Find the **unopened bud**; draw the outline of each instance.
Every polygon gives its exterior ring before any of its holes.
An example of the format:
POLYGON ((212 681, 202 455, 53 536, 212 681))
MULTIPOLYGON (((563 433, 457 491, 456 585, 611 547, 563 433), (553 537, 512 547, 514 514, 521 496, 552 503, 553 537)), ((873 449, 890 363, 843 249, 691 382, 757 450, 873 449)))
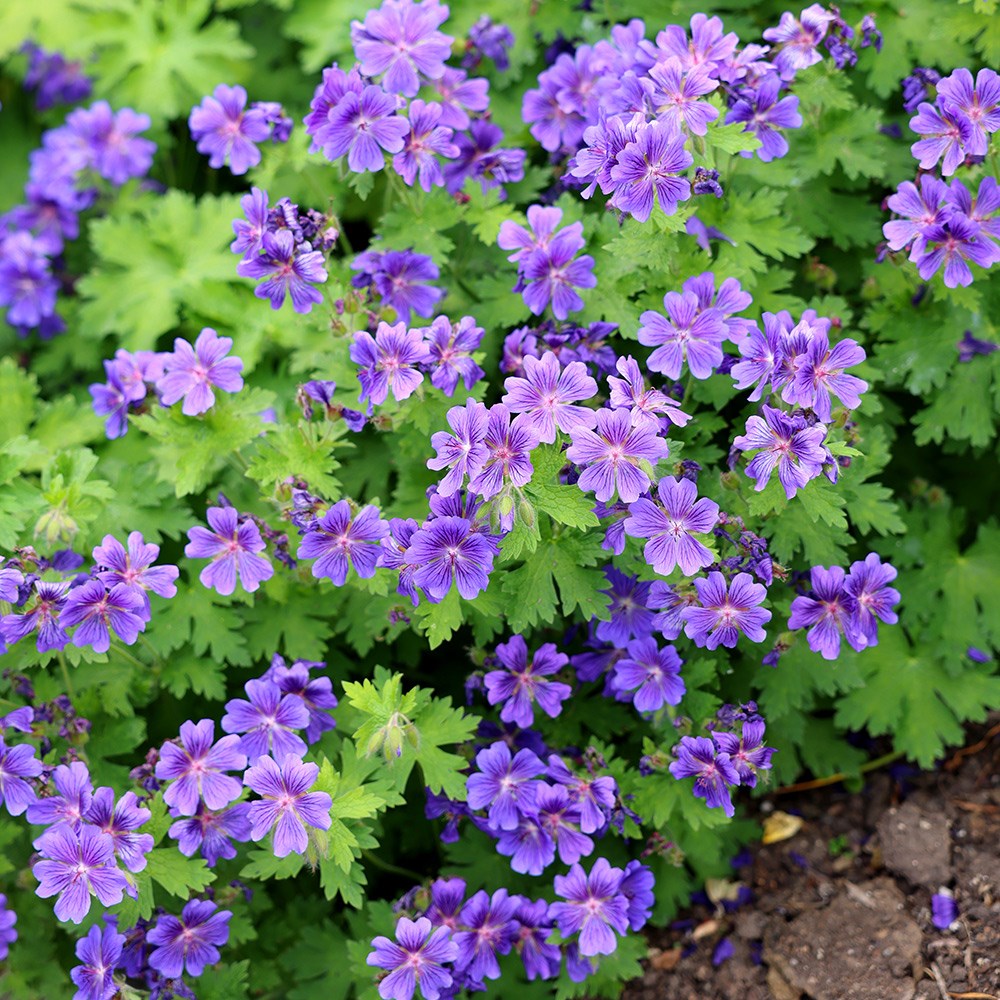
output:
POLYGON ((518 505, 518 516, 528 528, 534 528, 537 520, 535 510, 531 503, 526 499, 522 498, 518 505))

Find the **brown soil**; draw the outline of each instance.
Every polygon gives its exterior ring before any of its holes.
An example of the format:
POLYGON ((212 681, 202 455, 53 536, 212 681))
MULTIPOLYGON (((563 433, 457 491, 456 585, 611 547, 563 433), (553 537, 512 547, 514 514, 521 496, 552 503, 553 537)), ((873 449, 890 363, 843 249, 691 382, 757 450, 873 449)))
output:
POLYGON ((626 986, 624 1000, 969 1000, 1000 1000, 1000 717, 969 732, 969 743, 935 772, 914 777, 903 790, 885 771, 870 776, 862 792, 851 795, 841 785, 772 796, 760 802, 761 819, 779 810, 802 817, 802 827, 792 838, 752 848, 752 861, 731 876, 753 891, 754 902, 728 914, 721 906, 696 906, 684 915, 688 925, 651 933, 645 976, 626 986), (941 931, 931 923, 931 894, 945 885, 953 890, 960 916, 950 929, 941 931), (732 956, 714 967, 712 955, 724 936, 735 946, 732 956))

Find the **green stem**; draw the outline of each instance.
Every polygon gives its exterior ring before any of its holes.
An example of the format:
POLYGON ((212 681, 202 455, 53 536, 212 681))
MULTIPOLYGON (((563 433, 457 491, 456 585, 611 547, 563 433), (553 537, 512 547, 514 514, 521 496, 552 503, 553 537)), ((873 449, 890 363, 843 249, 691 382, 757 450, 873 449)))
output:
POLYGON ((67 663, 64 655, 61 650, 58 654, 58 658, 62 675, 66 686, 66 694, 69 698, 71 702, 75 704, 75 693, 70 676, 67 663))
MULTIPOLYGON (((832 775, 795 784, 776 789, 774 794, 784 794, 797 791, 804 791, 835 784, 849 779, 855 775, 843 772, 839 772, 832 775)), ((894 751, 869 761, 858 769, 863 774, 880 768, 905 756, 903 751, 894 751)))
POLYGON ((110 650, 119 654, 122 658, 145 671, 150 669, 149 665, 141 661, 119 645, 111 645, 110 650))
POLYGON ((404 876, 413 879, 417 884, 422 883, 426 877, 412 870, 398 866, 384 861, 369 850, 363 849, 362 854, 365 861, 382 870, 388 873, 404 876))

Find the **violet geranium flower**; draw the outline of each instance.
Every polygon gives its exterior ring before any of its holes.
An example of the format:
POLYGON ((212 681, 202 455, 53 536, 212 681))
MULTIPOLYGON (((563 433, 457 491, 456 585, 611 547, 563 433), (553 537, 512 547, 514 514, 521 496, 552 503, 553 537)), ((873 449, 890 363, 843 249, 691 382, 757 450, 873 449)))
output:
POLYGON ((353 513, 348 500, 340 500, 319 517, 311 522, 303 538, 297 554, 297 559, 315 559, 311 574, 318 579, 329 579, 337 586, 343 586, 349 570, 352 566, 360 578, 371 578, 375 573, 382 540, 389 535, 389 524, 381 518, 379 510, 370 504, 353 513))
POLYGON ((894 624, 899 620, 892 607, 902 599, 899 591, 887 585, 897 578, 897 570, 889 564, 882 564, 878 555, 872 552, 864 560, 852 563, 844 585, 845 591, 854 601, 854 648, 877 645, 877 618, 888 624, 894 624))
POLYGON ((32 824, 50 827, 62 824, 74 830, 78 829, 92 801, 93 785, 87 765, 80 761, 73 761, 69 764, 57 766, 52 774, 53 793, 28 804, 26 819, 32 824))
POLYGON ((788 628, 793 630, 805 627, 809 628, 806 637, 810 649, 821 654, 826 660, 835 660, 839 655, 842 636, 853 628, 853 600, 844 590, 845 573, 841 567, 833 566, 829 570, 821 566, 814 566, 811 570, 810 580, 812 596, 804 595, 796 596, 792 602, 788 628))
POLYGON ((308 846, 306 825, 323 830, 330 829, 332 800, 327 792, 310 792, 316 781, 319 771, 318 765, 311 762, 304 763, 299 755, 286 754, 280 766, 269 756, 262 756, 247 770, 244 780, 246 785, 262 797, 250 803, 249 817, 252 827, 251 838, 258 842, 274 829, 273 847, 275 856, 281 858, 293 852, 303 854, 308 846))
POLYGON ((436 452, 435 456, 427 460, 427 467, 433 470, 449 469, 447 473, 437 486, 437 494, 443 497, 449 497, 460 489, 466 476, 475 477, 490 454, 484 443, 488 420, 488 411, 484 404, 469 397, 464 406, 456 406, 449 409, 446 416, 453 433, 443 431, 432 433, 431 444, 436 452))
POLYGON ((218 963, 220 956, 219 947, 229 940, 231 912, 217 909, 216 903, 205 900, 192 899, 184 906, 180 918, 167 914, 161 915, 154 926, 146 935, 146 941, 154 947, 148 958, 149 966, 169 978, 178 978, 186 971, 192 977, 200 976, 206 967, 218 963))
POLYGON ((456 969, 463 971, 474 981, 493 980, 500 978, 501 972, 497 957, 509 953, 514 943, 516 928, 513 919, 520 897, 509 895, 506 889, 500 888, 491 895, 482 890, 475 893, 463 906, 459 919, 460 930, 453 933, 453 941, 457 948, 457 954, 454 960, 456 969))
POLYGON ((726 124, 744 123, 744 131, 755 135, 761 142, 761 147, 753 151, 742 151, 741 156, 750 157, 756 154, 763 163, 785 156, 789 148, 788 143, 779 129, 800 128, 803 120, 798 111, 799 98, 791 94, 778 100, 782 82, 777 74, 760 79, 754 88, 744 88, 738 92, 738 99, 726 116, 726 124))
POLYGON ((717 732, 712 735, 719 750, 727 754, 731 763, 739 775, 741 785, 750 788, 756 787, 758 770, 766 770, 771 768, 771 759, 776 750, 764 745, 765 724, 763 719, 753 718, 743 721, 740 735, 724 732, 717 732))
POLYGON ((7 644, 12 645, 33 632, 37 632, 36 647, 39 652, 63 649, 69 641, 69 636, 60 623, 61 612, 66 602, 66 593, 69 587, 69 582, 46 582, 35 580, 34 585, 36 599, 33 607, 24 614, 9 614, 0 619, 0 629, 7 644))
POLYGON ((568 664, 568 656, 558 652, 554 643, 544 643, 530 656, 523 636, 515 635, 509 640, 496 646, 496 655, 504 668, 487 672, 484 678, 489 703, 493 705, 504 703, 499 717, 505 722, 512 722, 525 730, 534 723, 534 703, 538 705, 551 719, 560 715, 563 702, 573 693, 570 685, 547 679, 568 664))
POLYGON ((483 328, 477 326, 473 316, 464 316, 454 325, 445 315, 435 317, 430 327, 421 330, 427 342, 429 357, 426 363, 431 368, 431 383, 449 397, 453 395, 460 379, 468 391, 485 375, 484 370, 471 358, 471 353, 479 347, 484 334, 483 328))
POLYGON ((632 537, 649 539, 644 548, 644 557, 657 573, 667 576, 679 565, 685 576, 691 576, 712 563, 715 556, 693 535, 709 533, 718 521, 719 505, 708 498, 697 499, 697 487, 691 481, 670 476, 660 479, 657 489, 660 505, 641 497, 629 505, 629 515, 624 522, 624 533, 632 537))
POLYGON ((402 401, 411 395, 425 378, 417 366, 429 360, 429 349, 419 329, 407 330, 405 322, 400 322, 392 326, 380 321, 374 338, 366 331, 356 331, 350 350, 351 361, 363 366, 358 376, 362 389, 360 401, 370 400, 370 404, 379 405, 385 401, 390 391, 396 401, 402 401))
POLYGON ((748 573, 738 573, 727 590, 726 580, 722 573, 712 572, 707 579, 694 580, 700 606, 689 606, 680 613, 685 623, 685 634, 699 646, 715 649, 721 644, 728 648, 735 646, 741 633, 754 642, 762 642, 765 637, 764 625, 772 618, 771 612, 758 606, 766 599, 767 591, 763 585, 755 583, 748 573))
POLYGON ((740 775, 726 752, 718 752, 711 738, 683 736, 675 748, 676 760, 669 765, 669 772, 678 780, 689 777, 694 777, 693 795, 704 799, 710 808, 722 808, 729 818, 736 812, 728 788, 740 785, 740 775))
POLYGON ((230 171, 235 175, 242 175, 261 161, 261 154, 256 144, 269 139, 271 128, 264 112, 255 107, 245 110, 248 95, 243 87, 219 84, 211 96, 207 96, 191 110, 188 121, 192 139, 196 142, 198 151, 209 156, 209 167, 219 170, 228 159, 230 171))
POLYGON ((562 367, 555 353, 547 350, 539 359, 529 356, 525 357, 522 369, 524 377, 510 377, 505 380, 506 395, 501 400, 513 413, 523 413, 529 416, 530 424, 540 443, 555 443, 556 429, 571 434, 576 427, 593 428, 596 424, 596 414, 593 409, 572 404, 595 397, 598 390, 597 382, 587 373, 586 365, 581 361, 573 361, 562 367))
POLYGON ((347 153, 349 170, 357 173, 381 171, 385 164, 385 153, 396 154, 403 149, 405 139, 410 130, 406 118, 397 114, 397 99, 378 86, 368 85, 359 94, 348 90, 330 112, 323 133, 323 154, 333 162, 347 153))
POLYGON ((85 936, 77 942, 75 953, 81 964, 71 969, 70 978, 79 989, 74 1000, 104 1000, 115 995, 117 988, 114 982, 113 975, 118 966, 126 939, 124 935, 117 932, 114 926, 107 925, 102 928, 95 924, 85 936))
POLYGON ((42 771, 42 763, 35 755, 35 748, 29 744, 21 744, 9 747, 0 737, 0 804, 5 804, 8 812, 11 816, 20 816, 36 799, 36 794, 31 784, 25 779, 39 776, 42 771))
POLYGON ((678 705, 687 688, 680 676, 681 661, 674 647, 669 645, 660 650, 652 637, 633 641, 628 644, 626 657, 615 664, 611 681, 611 688, 629 697, 637 710, 644 713, 657 711, 665 705, 678 705))
POLYGON ((734 447, 742 451, 759 450, 746 468, 747 475, 755 481, 755 490, 759 492, 765 488, 775 467, 787 498, 792 499, 807 482, 819 475, 826 460, 826 451, 823 445, 827 430, 824 424, 807 425, 804 417, 798 414, 790 415, 779 409, 764 405, 762 409, 763 417, 755 415, 748 418, 745 434, 734 439, 734 447))
POLYGON ((437 1000, 452 984, 452 975, 447 967, 456 959, 458 952, 448 927, 434 927, 429 919, 421 917, 414 921, 402 916, 395 927, 396 943, 385 936, 376 936, 372 942, 373 951, 367 956, 366 964, 387 970, 388 974, 378 982, 379 996, 385 1000, 412 1000, 418 986, 425 1000, 437 1000))
POLYGON ((161 547, 151 543, 145 543, 141 532, 134 531, 129 534, 126 547, 111 535, 105 535, 100 546, 94 548, 92 554, 95 565, 99 567, 98 578, 111 588, 119 584, 127 587, 143 601, 146 618, 150 612, 148 592, 152 592, 163 598, 173 598, 177 592, 175 581, 179 574, 178 567, 171 565, 153 566, 161 547))
POLYGON ((410 130, 402 150, 393 157, 392 167, 410 188, 417 182, 422 190, 429 193, 433 187, 443 187, 445 182, 437 156, 450 159, 458 155, 459 149, 453 142, 453 130, 440 124, 442 109, 440 104, 424 102, 418 99, 411 102, 408 109, 410 130))
POLYGON ((324 265, 324 256, 307 242, 297 244, 294 235, 287 228, 274 231, 264 231, 261 237, 261 252, 244 258, 237 266, 237 272, 240 276, 263 280, 254 289, 255 296, 261 299, 269 299, 273 310, 281 309, 286 297, 290 297, 294 312, 308 314, 314 305, 322 301, 322 295, 313 285, 326 282, 328 275, 324 265))
POLYGON ((641 315, 638 339, 641 344, 655 348, 646 363, 649 370, 662 373, 674 379, 679 378, 685 361, 691 374, 698 379, 707 379, 724 358, 721 346, 728 333, 722 312, 714 308, 702 309, 697 295, 694 291, 667 292, 663 299, 668 318, 653 310, 644 311, 641 315))
POLYGON ((483 440, 488 454, 479 471, 469 482, 469 490, 487 500, 499 494, 505 485, 523 486, 531 479, 534 469, 529 456, 538 443, 531 419, 527 414, 520 414, 511 421, 511 412, 502 402, 490 407, 486 430, 483 440))
POLYGON ((516 829, 522 813, 533 810, 535 803, 537 778, 545 773, 545 766, 533 751, 522 748, 513 758, 506 742, 498 741, 477 753, 475 763, 477 770, 467 778, 468 806, 473 809, 488 808, 488 822, 491 829, 499 831, 516 829))
POLYGON ((678 129, 656 121, 639 128, 634 140, 630 141, 618 155, 616 165, 610 169, 615 192, 609 204, 643 222, 648 220, 656 200, 665 215, 673 215, 679 202, 690 198, 690 184, 686 179, 676 176, 693 164, 693 157, 685 148, 685 136, 678 129))
POLYGON ((566 457, 579 465, 587 465, 576 484, 585 492, 593 491, 599 501, 608 502, 616 492, 623 502, 631 503, 650 487, 649 475, 639 466, 643 459, 654 464, 668 455, 668 444, 650 427, 632 427, 630 413, 624 409, 610 410, 604 409, 596 411, 596 431, 580 425, 573 429, 572 444, 566 451, 566 457))
POLYGON ((243 389, 242 360, 236 357, 226 357, 233 345, 232 338, 218 336, 215 330, 206 327, 201 331, 193 347, 183 338, 175 338, 174 352, 164 356, 164 374, 155 382, 161 402, 168 407, 183 398, 182 413, 187 416, 199 415, 210 409, 216 401, 212 386, 233 394, 243 389))
MULTIPOLYGON (((309 713, 302 699, 292 694, 283 694, 279 687, 269 680, 255 679, 246 682, 244 688, 249 700, 233 699, 225 703, 226 713, 220 722, 224 732, 244 734, 239 742, 239 751, 245 755, 251 765, 269 752, 282 761, 287 755, 304 755, 307 749, 306 743, 293 731, 303 729, 309 724, 309 713)), ((227 746, 227 755, 231 752, 227 746)))
POLYGON ((221 809, 240 796, 242 788, 240 780, 222 773, 231 770, 245 770, 247 763, 246 754, 236 749, 242 740, 234 733, 214 742, 214 721, 205 719, 197 723, 186 721, 180 727, 180 745, 169 741, 162 746, 155 770, 157 779, 172 782, 164 794, 164 802, 182 815, 194 815, 201 799, 212 810, 221 809))
POLYGON ((145 629, 145 603, 131 588, 118 583, 109 590, 101 580, 92 579, 70 590, 60 616, 61 625, 66 628, 78 625, 72 639, 73 645, 79 648, 91 647, 97 653, 107 652, 110 646, 111 630, 126 645, 134 645, 140 632, 145 629))
POLYGON ((246 592, 255 592, 261 583, 273 577, 273 568, 267 557, 257 554, 266 548, 258 527, 251 519, 239 523, 239 513, 232 507, 209 507, 206 514, 211 531, 201 526, 195 526, 188 530, 189 542, 185 548, 185 554, 188 558, 212 560, 198 575, 202 585, 226 596, 234 592, 237 580, 246 592))
POLYGON ((151 811, 141 806, 134 792, 126 792, 116 803, 114 789, 104 786, 95 791, 84 818, 112 840, 115 853, 128 871, 135 873, 145 870, 147 862, 146 856, 155 844, 152 834, 135 832, 151 819, 151 811))
POLYGON ((221 859, 233 859, 237 853, 233 841, 246 842, 250 840, 249 803, 242 802, 220 811, 213 811, 201 806, 193 817, 181 817, 169 827, 168 835, 178 841, 178 850, 189 858, 198 851, 211 868, 221 859))
POLYGON ((472 522, 466 518, 454 516, 444 516, 436 518, 412 534, 404 558, 406 565, 414 567, 412 583, 425 591, 434 603, 444 600, 454 580, 462 597, 470 601, 487 588, 496 550, 492 541, 482 533, 473 530, 472 522))
POLYGON ((623 936, 628 930, 628 901, 620 891, 624 873, 621 869, 611 867, 606 858, 597 858, 588 876, 578 863, 573 865, 568 875, 555 877, 555 893, 566 901, 550 904, 549 913, 556 920, 560 933, 566 938, 579 932, 579 951, 586 956, 613 954, 617 947, 615 932, 623 936))

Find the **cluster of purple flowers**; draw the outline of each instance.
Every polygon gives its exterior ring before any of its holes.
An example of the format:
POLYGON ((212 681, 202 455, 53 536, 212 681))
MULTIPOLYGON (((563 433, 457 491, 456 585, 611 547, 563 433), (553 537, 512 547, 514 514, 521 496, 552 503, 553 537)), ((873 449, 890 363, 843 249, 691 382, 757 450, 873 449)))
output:
POLYGON ((27 54, 29 62, 23 81, 24 89, 35 92, 35 106, 38 111, 45 111, 59 104, 75 104, 87 99, 92 94, 93 84, 84 71, 83 63, 79 61, 68 61, 58 52, 47 52, 32 42, 26 42, 21 48, 21 52, 27 54))
POLYGON ((619 329, 617 324, 606 322, 596 322, 583 326, 547 320, 533 327, 524 326, 516 329, 505 337, 500 368, 503 373, 522 376, 525 358, 530 357, 540 360, 544 354, 552 352, 564 366, 574 361, 582 361, 593 378, 615 373, 618 357, 607 339, 619 329))
POLYGON ((280 105, 273 102, 254 102, 247 108, 247 93, 243 87, 219 84, 211 96, 207 96, 191 110, 188 122, 192 138, 196 143, 198 151, 209 156, 209 166, 216 170, 227 164, 232 175, 241 175, 261 162, 261 154, 257 144, 267 141, 282 143, 288 141, 293 125, 292 119, 285 115, 280 105))
MULTIPOLYGON (((947 184, 931 173, 922 173, 915 184, 905 180, 886 204, 899 217, 882 226, 890 251, 910 250, 909 258, 925 281, 942 269, 946 287, 968 286, 973 281, 972 263, 986 270, 1000 260, 1000 217, 1000 191, 994 178, 983 177, 974 196, 958 178, 947 184)), ((911 130, 922 137, 910 147, 922 171, 940 170, 941 177, 950 177, 962 166, 980 163, 989 151, 990 136, 1000 129, 1000 75, 992 69, 981 69, 974 79, 970 70, 961 67, 942 79, 935 72, 919 70, 903 83, 906 108, 918 112, 910 121, 911 130), (937 87, 934 103, 923 100, 929 87, 937 87)))
POLYGON ((839 655, 842 636, 853 649, 859 651, 878 644, 878 619, 890 625, 899 620, 893 608, 900 600, 900 593, 889 585, 897 577, 897 571, 889 564, 883 564, 877 554, 871 553, 862 561, 853 562, 847 575, 841 567, 812 567, 809 591, 793 599, 789 629, 808 628, 807 639, 810 649, 833 661, 839 655))
POLYGON ((140 533, 132 531, 125 546, 109 534, 93 551, 93 564, 89 572, 79 572, 83 558, 71 552, 60 562, 43 563, 32 551, 6 562, 0 572, 0 600, 9 601, 14 610, 0 618, 0 635, 8 646, 34 634, 38 652, 60 651, 70 643, 79 648, 90 648, 99 653, 108 652, 113 635, 127 645, 134 644, 151 617, 149 591, 167 599, 176 595, 175 581, 179 572, 176 566, 153 565, 159 554, 159 546, 145 543, 140 533), (41 574, 47 571, 58 573, 63 580, 43 580, 41 574))
MULTIPOLYGON (((442 187, 457 195, 469 178, 480 181, 484 191, 497 187, 503 197, 503 185, 523 178, 526 153, 520 149, 497 149, 504 133, 490 121, 469 118, 489 109, 488 80, 468 77, 465 70, 446 66, 454 39, 438 30, 450 11, 436 0, 386 0, 379 9, 369 11, 363 22, 352 21, 351 38, 357 63, 346 71, 335 64, 324 70, 322 83, 317 87, 304 125, 312 140, 311 150, 335 162, 346 156, 348 169, 356 173, 382 171, 388 154, 393 171, 409 186, 417 184, 427 193, 434 187, 442 187), (422 86, 434 93, 432 99, 416 98, 422 86)), ((514 41, 505 27, 480 22, 469 35, 472 46, 499 64, 506 61, 506 47, 514 41)))
POLYGON ((774 749, 764 745, 765 733, 765 722, 756 712, 756 706, 751 703, 742 710, 729 714, 725 720, 731 727, 740 722, 740 734, 713 729, 710 737, 683 736, 674 749, 675 760, 669 765, 669 771, 677 780, 694 776, 693 792, 696 797, 704 798, 710 808, 722 808, 727 816, 732 817, 735 812, 730 789, 741 786, 755 788, 759 771, 770 769, 774 749))
POLYGON ((352 278, 352 286, 358 289, 367 289, 373 300, 376 296, 383 305, 394 310, 399 320, 409 323, 413 313, 426 318, 431 317, 446 291, 428 284, 440 277, 440 272, 430 256, 416 253, 410 249, 384 251, 372 249, 358 255, 351 264, 351 269, 360 272, 352 278))
MULTIPOLYGON (((114 113, 108 103, 100 100, 88 108, 77 108, 68 114, 64 124, 43 132, 41 148, 31 152, 29 178, 24 188, 25 202, 0 216, 0 307, 7 308, 6 321, 23 337, 33 329, 46 339, 64 330, 64 323, 56 311, 64 246, 79 236, 81 213, 94 206, 108 185, 119 187, 130 179, 146 176, 157 145, 140 135, 151 126, 149 117, 126 108, 114 113)), ((62 71, 54 65, 51 70, 58 75, 62 71)))
POLYGON ((106 435, 110 440, 127 434, 129 413, 144 409, 151 389, 156 395, 161 406, 170 407, 183 399, 182 412, 187 416, 202 415, 215 405, 214 388, 233 394, 243 388, 242 359, 228 356, 233 344, 232 338, 218 336, 215 330, 205 327, 193 346, 181 337, 175 339, 173 352, 138 351, 134 353, 119 348, 113 359, 104 362, 107 381, 89 386, 95 412, 106 419, 106 435))
POLYGON ((242 255, 236 271, 239 275, 260 280, 254 291, 258 298, 270 300, 272 309, 280 309, 286 298, 291 300, 294 312, 309 313, 314 305, 322 301, 322 295, 315 286, 326 282, 325 256, 337 242, 340 233, 330 218, 314 210, 301 210, 287 198, 282 198, 271 208, 267 191, 255 187, 240 200, 245 217, 232 222, 235 238, 230 247, 233 253, 242 255))

